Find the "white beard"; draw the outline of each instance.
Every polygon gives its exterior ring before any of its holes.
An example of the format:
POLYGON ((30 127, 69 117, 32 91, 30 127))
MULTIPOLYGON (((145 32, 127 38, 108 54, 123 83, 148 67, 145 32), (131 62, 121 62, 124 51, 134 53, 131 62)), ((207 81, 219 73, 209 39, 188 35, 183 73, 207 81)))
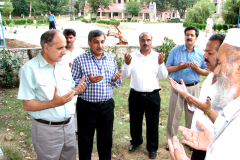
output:
MULTIPOLYGON (((220 74, 217 78, 216 86, 217 90, 215 96, 214 101, 212 101, 212 105, 215 107, 223 108, 230 102, 234 100, 234 96, 236 93, 236 88, 232 79, 232 78, 231 74, 227 74, 230 72, 226 71, 226 73, 222 74, 220 74)), ((228 68, 227 70, 229 70, 228 68)))

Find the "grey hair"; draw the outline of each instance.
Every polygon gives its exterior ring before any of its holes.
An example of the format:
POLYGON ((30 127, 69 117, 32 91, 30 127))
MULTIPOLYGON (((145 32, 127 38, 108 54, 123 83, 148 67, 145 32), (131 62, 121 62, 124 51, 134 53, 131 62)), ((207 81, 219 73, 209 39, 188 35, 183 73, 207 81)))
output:
POLYGON ((97 30, 91 30, 88 35, 88 41, 91 42, 92 38, 95 37, 102 36, 103 34, 105 41, 106 39, 106 35, 104 34, 105 33, 100 30, 96 29, 97 30))
POLYGON ((45 31, 47 32, 43 33, 40 39, 40 43, 42 48, 44 47, 42 46, 46 43, 50 46, 54 45, 53 44, 53 40, 56 34, 61 32, 57 30, 48 30, 50 31, 45 31))
POLYGON ((240 60, 240 47, 238 47, 230 45, 228 48, 227 53, 227 66, 228 64, 230 68, 231 67, 239 60, 240 60))
POLYGON ((151 39, 153 39, 152 35, 148 32, 142 32, 139 36, 139 41, 143 35, 146 34, 150 35, 151 39))

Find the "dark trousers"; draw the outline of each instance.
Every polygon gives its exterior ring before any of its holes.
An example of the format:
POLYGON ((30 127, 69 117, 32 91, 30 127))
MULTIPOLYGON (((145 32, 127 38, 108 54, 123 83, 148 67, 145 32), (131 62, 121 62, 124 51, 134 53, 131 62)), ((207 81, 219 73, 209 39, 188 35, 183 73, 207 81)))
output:
POLYGON ((191 160, 204 160, 206 155, 206 151, 198 150, 193 149, 191 160))
POLYGON ((78 97, 76 106, 77 110, 77 115, 78 137, 78 150, 79 160, 90 160, 92 152, 94 135, 96 128, 97 147, 99 158, 99 160, 111 160, 112 135, 113 129, 114 113, 114 109, 115 105, 113 99, 111 99, 105 104, 101 105, 88 102, 78 97))
POLYGON ((142 133, 142 128, 143 116, 145 112, 146 124, 146 128, 147 134, 146 132, 147 142, 147 148, 148 152, 156 152, 158 148, 158 129, 159 121, 160 103, 161 99, 158 91, 154 92, 150 94, 143 94, 132 89, 130 90, 129 101, 130 125, 130 133, 132 138, 131 143, 133 145, 137 146, 141 144, 142 144, 143 140, 142 133))
POLYGON ((55 22, 54 21, 50 21, 49 24, 49 29, 56 29, 55 24, 55 22))

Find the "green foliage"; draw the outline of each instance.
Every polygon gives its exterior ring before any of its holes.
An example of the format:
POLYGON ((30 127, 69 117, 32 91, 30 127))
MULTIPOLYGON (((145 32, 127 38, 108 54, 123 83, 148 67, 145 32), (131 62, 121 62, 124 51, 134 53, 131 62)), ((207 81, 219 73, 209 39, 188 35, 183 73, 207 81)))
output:
POLYGON ((13 4, 14 12, 23 13, 29 11, 29 3, 30 5, 29 0, 11 0, 12 4, 13 4))
POLYGON ((238 24, 238 18, 239 12, 240 0, 227 0, 225 1, 224 2, 224 6, 223 4, 221 15, 222 13, 222 18, 223 18, 226 24, 238 24))
POLYGON ((4 157, 5 155, 4 159, 9 160, 15 160, 13 159, 18 160, 24 159, 23 153, 18 149, 15 148, 11 146, 3 146, 2 151, 3 149, 4 157))
POLYGON ((114 25, 115 22, 116 26, 119 26, 120 25, 120 21, 116 20, 98 20, 97 23, 102 23, 110 25, 114 25))
POLYGON ((228 31, 228 25, 227 24, 223 24, 222 27, 222 29, 226 31, 227 29, 228 31))
POLYGON ((7 16, 8 14, 12 14, 11 13, 14 9, 12 3, 11 3, 7 0, 5 0, 5 2, 2 9, 1 10, 3 15, 7 16))
POLYGON ((181 18, 183 18, 184 15, 187 8, 191 7, 198 1, 196 0, 172 0, 171 7, 176 9, 179 13, 181 18))
POLYGON ((50 12, 55 15, 68 13, 69 8, 68 7, 69 0, 36 0, 34 1, 33 2, 33 8, 34 8, 38 11, 44 14, 48 14, 48 11, 52 11, 50 12), (64 6, 66 7, 63 7, 64 6))
POLYGON ((222 27, 222 25, 220 24, 217 25, 217 30, 220 31, 221 31, 222 27))
POLYGON ((96 21, 96 17, 94 17, 90 19, 92 20, 90 21, 96 21))
POLYGON ((141 11, 141 6, 140 2, 134 1, 130 1, 128 2, 124 5, 125 9, 125 12, 128 13, 132 14, 132 18, 134 15, 138 15, 139 11, 141 11))
POLYGON ((3 69, 3 73, 2 78, 3 86, 7 88, 11 88, 19 81, 17 80, 16 80, 18 76, 18 72, 20 67, 20 59, 19 57, 15 58, 10 55, 4 48, 1 52, 0 59, 0 69, 3 69))
POLYGON ((165 36, 164 39, 163 44, 162 42, 162 46, 161 44, 157 49, 156 47, 156 51, 160 53, 161 52, 165 53, 165 64, 167 60, 170 52, 172 48, 173 48, 177 45, 173 42, 173 40, 168 38, 168 37, 165 36))
POLYGON ((230 24, 229 26, 229 30, 231 28, 234 28, 232 24, 230 24))
POLYGON ((127 18, 127 21, 131 21, 132 18, 127 18))
POLYGON ((217 25, 218 24, 214 23, 213 30, 216 31, 217 29, 217 25))
POLYGON ((215 3, 210 0, 201 0, 199 1, 191 8, 186 9, 190 12, 188 12, 186 20, 189 21, 196 22, 194 23, 198 23, 202 24, 207 22, 206 21, 209 16, 210 15, 214 13, 216 9, 215 5, 213 4, 215 3))
MULTIPOLYGON (((166 11, 172 7, 170 6, 172 2, 172 0, 154 0, 155 3, 156 1, 156 5, 157 11, 161 12, 166 11)), ((145 4, 144 7, 145 8, 149 8, 149 3, 154 1, 150 0, 141 0, 141 4, 145 4)))
POLYGON ((101 10, 108 9, 109 9, 109 6, 112 1, 110 0, 88 0, 88 7, 92 9, 90 10, 91 12, 96 14, 98 13, 98 9, 101 8, 101 10))

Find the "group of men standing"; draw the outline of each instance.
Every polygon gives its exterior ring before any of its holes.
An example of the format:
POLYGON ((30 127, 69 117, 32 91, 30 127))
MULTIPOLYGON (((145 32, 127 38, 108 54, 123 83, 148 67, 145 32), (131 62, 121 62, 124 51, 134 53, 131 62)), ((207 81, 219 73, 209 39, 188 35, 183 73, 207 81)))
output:
MULTIPOLYGON (((76 140, 73 116, 75 112, 74 96, 78 94, 76 106, 78 133, 78 152, 79 160, 87 160, 91 159, 94 135, 96 130, 98 156, 100 160, 111 160, 112 137, 114 116, 114 111, 113 88, 120 86, 122 82, 121 77, 126 78, 131 75, 130 90, 129 98, 130 128, 131 139, 130 144, 129 151, 132 152, 136 151, 137 147, 143 143, 142 128, 143 117, 145 114, 147 130, 147 144, 146 148, 149 153, 149 158, 154 159, 157 157, 158 144, 158 133, 160 106, 161 99, 159 93, 160 89, 159 84, 159 78, 165 79, 171 71, 172 84, 176 85, 185 82, 186 88, 185 92, 198 98, 199 90, 200 75, 207 76, 212 69, 211 66, 214 61, 209 52, 217 50, 222 42, 218 44, 212 44, 212 39, 207 45, 205 55, 203 51, 195 46, 199 33, 198 29, 193 26, 189 26, 184 30, 185 36, 185 44, 172 49, 165 66, 164 62, 165 54, 155 52, 152 48, 152 35, 147 32, 141 33, 139 37, 140 49, 132 53, 124 55, 125 62, 122 70, 118 71, 116 61, 114 57, 104 51, 106 36, 101 30, 93 30, 89 32, 88 39, 88 44, 90 48, 87 52, 76 48, 74 44, 76 37, 76 32, 71 29, 66 29, 63 34, 56 30, 50 30, 44 33, 41 37, 41 42, 42 52, 24 65, 21 69, 19 74, 20 80, 18 99, 22 99, 24 108, 32 117, 32 140, 38 159, 65 159, 76 160, 76 140)), ((190 129, 195 106, 194 108, 186 98, 176 87, 172 87, 170 91, 169 111, 167 129, 167 138, 171 140, 173 136, 177 136, 177 132, 183 108, 184 106, 185 114, 185 126, 190 129)), ((209 107, 204 112, 209 113, 209 107)))

